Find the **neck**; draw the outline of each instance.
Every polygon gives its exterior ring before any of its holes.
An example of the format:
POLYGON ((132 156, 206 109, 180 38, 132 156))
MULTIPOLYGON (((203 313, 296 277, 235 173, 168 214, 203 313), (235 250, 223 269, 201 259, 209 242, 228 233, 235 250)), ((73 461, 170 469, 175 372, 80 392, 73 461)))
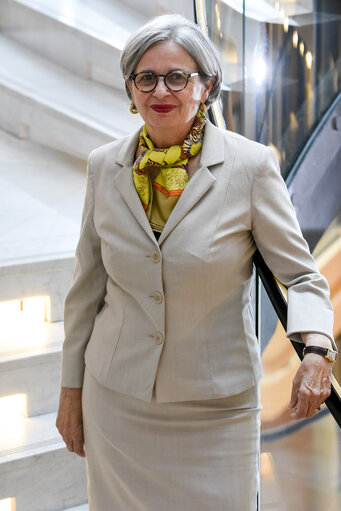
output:
POLYGON ((170 128, 163 128, 148 126, 147 124, 147 132, 153 143, 156 148, 166 148, 170 147, 174 145, 182 145, 185 138, 189 132, 194 121, 191 121, 190 123, 180 127, 170 128))

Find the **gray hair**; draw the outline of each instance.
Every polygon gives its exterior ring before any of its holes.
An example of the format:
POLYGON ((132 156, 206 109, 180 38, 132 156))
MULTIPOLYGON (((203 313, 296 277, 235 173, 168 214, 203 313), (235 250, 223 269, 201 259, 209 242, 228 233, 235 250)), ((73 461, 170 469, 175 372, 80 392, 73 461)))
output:
MULTIPOLYGON (((218 51, 211 41, 206 37, 197 25, 178 14, 172 15, 163 15, 152 19, 136 31, 128 40, 121 54, 120 65, 123 76, 126 80, 131 80, 131 76, 135 70, 138 63, 146 51, 153 45, 162 42, 171 40, 183 47, 196 62, 201 79, 206 83, 213 75, 215 78, 215 82, 206 101, 206 105, 212 104, 219 96, 221 87, 222 75, 222 71, 218 51)), ((128 88, 126 85, 126 91, 130 101, 132 98, 128 88)))

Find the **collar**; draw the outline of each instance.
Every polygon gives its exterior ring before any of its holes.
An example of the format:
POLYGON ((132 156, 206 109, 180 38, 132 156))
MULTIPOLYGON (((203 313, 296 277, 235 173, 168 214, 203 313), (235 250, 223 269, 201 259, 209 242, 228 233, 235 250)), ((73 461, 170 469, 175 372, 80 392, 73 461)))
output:
MULTIPOLYGON (((205 127, 205 132, 201 151, 200 166, 207 166, 207 167, 215 165, 224 161, 224 132, 220 129, 216 127, 208 120, 205 127)), ((135 159, 135 154, 139 139, 139 137, 142 127, 124 140, 116 161, 120 166, 132 166, 135 159)))

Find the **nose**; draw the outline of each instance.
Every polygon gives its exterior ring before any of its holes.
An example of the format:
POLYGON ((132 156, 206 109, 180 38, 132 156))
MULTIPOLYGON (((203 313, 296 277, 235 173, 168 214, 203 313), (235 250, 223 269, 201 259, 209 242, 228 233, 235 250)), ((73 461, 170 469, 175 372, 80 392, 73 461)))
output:
POLYGON ((153 92, 153 94, 159 97, 160 96, 164 96, 169 94, 170 92, 168 88, 166 86, 164 81, 164 77, 160 76, 159 75, 157 84, 153 92))

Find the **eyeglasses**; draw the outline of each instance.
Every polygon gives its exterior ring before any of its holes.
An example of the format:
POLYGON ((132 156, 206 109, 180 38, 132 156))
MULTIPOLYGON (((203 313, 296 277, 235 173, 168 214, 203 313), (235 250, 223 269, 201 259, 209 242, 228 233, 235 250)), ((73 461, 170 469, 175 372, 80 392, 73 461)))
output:
POLYGON ((134 82, 136 88, 142 92, 152 92, 156 87, 158 83, 158 77, 163 77, 165 85, 169 90, 173 92, 177 92, 183 90, 187 86, 189 78, 200 75, 198 72, 188 73, 182 71, 174 70, 176 71, 171 71, 166 74, 156 74, 151 71, 144 71, 136 74, 132 74, 131 78, 134 82))

